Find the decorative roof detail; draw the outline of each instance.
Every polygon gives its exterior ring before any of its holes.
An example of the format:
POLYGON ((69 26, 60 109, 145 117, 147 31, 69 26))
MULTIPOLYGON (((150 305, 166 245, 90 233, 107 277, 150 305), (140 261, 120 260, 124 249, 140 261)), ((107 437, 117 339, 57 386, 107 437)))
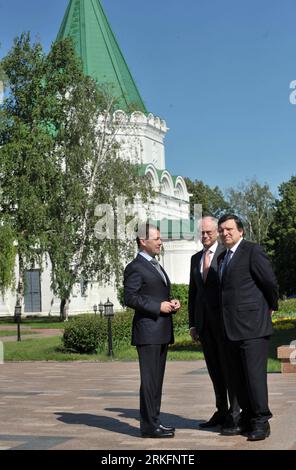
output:
POLYGON ((176 177, 171 175, 167 170, 159 170, 151 163, 148 164, 138 165, 138 172, 140 176, 145 176, 149 178, 152 184, 153 189, 156 191, 171 197, 184 201, 189 202, 189 195, 187 189, 186 184, 184 180, 180 175, 176 177))
POLYGON ((166 124, 166 120, 162 120, 158 117, 149 112, 148 117, 143 113, 139 111, 135 111, 129 115, 122 109, 119 109, 114 112, 113 116, 113 120, 119 124, 123 124, 127 125, 131 124, 144 125, 148 125, 157 129, 165 133, 169 130, 166 124))
POLYGON ((104 86, 108 86, 113 97, 118 99, 118 107, 120 107, 129 113, 136 110, 146 114, 148 113, 128 67, 102 7, 100 0, 70 0, 57 37, 58 40, 68 37, 72 37, 74 44, 77 55, 82 59, 84 73, 92 77, 97 81, 98 85, 104 86))

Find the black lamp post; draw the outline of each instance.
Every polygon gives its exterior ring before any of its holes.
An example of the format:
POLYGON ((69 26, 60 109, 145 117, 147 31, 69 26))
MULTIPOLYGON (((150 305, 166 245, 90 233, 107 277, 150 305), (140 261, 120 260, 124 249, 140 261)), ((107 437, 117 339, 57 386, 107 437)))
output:
POLYGON ((114 313, 113 309, 114 305, 109 301, 109 297, 104 305, 104 316, 107 318, 108 322, 108 356, 113 356, 112 336, 112 331, 111 322, 114 315, 114 313))
POLYGON ((15 307, 14 316, 15 314, 15 320, 17 323, 17 341, 21 341, 20 323, 21 321, 22 306, 20 304, 16 304, 15 307))
POLYGON ((98 308, 96 304, 94 304, 93 307, 94 314, 96 315, 98 308))
POLYGON ((101 318, 104 310, 104 306, 101 300, 98 307, 98 309, 100 313, 100 316, 101 318))

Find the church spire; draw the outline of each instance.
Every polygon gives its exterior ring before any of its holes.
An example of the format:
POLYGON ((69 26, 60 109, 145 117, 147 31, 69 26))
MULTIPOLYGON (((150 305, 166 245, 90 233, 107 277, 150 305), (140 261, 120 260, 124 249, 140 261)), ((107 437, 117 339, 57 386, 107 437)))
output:
POLYGON ((101 4, 100 0, 70 0, 57 37, 58 40, 68 37, 72 37, 76 52, 82 61, 84 73, 93 77, 99 85, 106 84, 111 86, 113 96, 119 99, 118 107, 128 112, 137 110, 147 113, 147 111, 118 44, 107 19, 101 4))

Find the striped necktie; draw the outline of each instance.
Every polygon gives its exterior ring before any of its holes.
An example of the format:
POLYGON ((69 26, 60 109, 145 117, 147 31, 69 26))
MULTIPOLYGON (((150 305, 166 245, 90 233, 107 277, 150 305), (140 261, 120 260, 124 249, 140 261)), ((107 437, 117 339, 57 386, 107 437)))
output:
POLYGON ((162 277, 165 283, 166 285, 167 283, 167 281, 163 271, 162 270, 159 263, 158 262, 155 258, 152 258, 150 261, 151 263, 159 273, 162 277))

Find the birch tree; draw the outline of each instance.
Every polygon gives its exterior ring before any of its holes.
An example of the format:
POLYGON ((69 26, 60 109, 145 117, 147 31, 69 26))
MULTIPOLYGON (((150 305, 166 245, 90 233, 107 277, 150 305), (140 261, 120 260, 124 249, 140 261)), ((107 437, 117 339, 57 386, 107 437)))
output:
POLYGON ((106 88, 99 90, 96 83, 89 77, 84 76, 81 65, 69 38, 52 45, 49 55, 45 55, 40 44, 31 45, 30 34, 24 34, 15 40, 13 49, 1 63, 9 81, 9 95, 2 108, 1 117, 0 181, 1 185, 0 207, 2 216, 8 218, 16 235, 16 244, 19 263, 17 301, 22 303, 24 294, 24 270, 37 263, 41 266, 45 258, 50 259, 52 267, 52 289, 61 300, 61 317, 66 317, 73 286, 82 278, 109 282, 113 278, 119 282, 124 262, 131 249, 131 243, 119 238, 99 240, 95 235, 96 216, 95 208, 102 203, 115 208, 116 196, 124 196, 129 204, 137 197, 145 198, 148 192, 148 183, 138 176, 137 168, 118 157, 118 143, 116 137, 119 123, 113 118, 117 100, 106 92, 106 88))

